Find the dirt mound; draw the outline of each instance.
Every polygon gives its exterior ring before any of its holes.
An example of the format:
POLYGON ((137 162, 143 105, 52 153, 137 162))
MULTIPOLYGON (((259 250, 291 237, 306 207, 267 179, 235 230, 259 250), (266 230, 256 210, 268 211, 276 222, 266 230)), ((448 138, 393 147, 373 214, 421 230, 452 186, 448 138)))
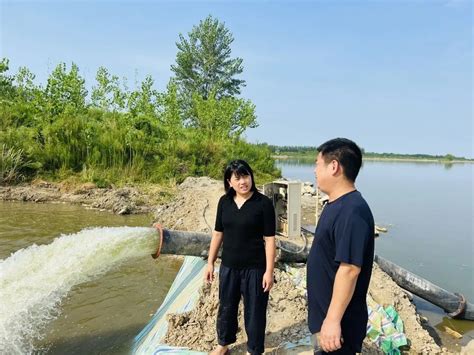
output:
POLYGON ((161 223, 164 228, 175 230, 192 231, 206 232, 210 233, 214 226, 218 200, 224 193, 223 183, 206 177, 194 178, 196 177, 188 177, 178 188, 177 193, 173 200, 169 203, 157 208, 155 212, 155 222, 161 223))
MULTIPOLYGON (((202 351, 210 351, 217 345, 216 332, 216 320, 218 308, 218 281, 216 280, 211 284, 205 283, 200 292, 200 297, 194 310, 188 313, 168 315, 169 329, 164 341, 169 344, 183 346, 202 351)), ((306 302, 304 293, 295 289, 291 281, 285 273, 277 269, 275 275, 277 282, 270 293, 269 308, 269 315, 267 319, 267 328, 266 347, 270 350, 276 348, 288 338, 299 339, 307 335, 308 331, 305 323, 306 311, 306 302)), ((242 302, 239 309, 239 329, 237 335, 237 341, 233 347, 233 351, 245 351, 246 336, 243 327, 244 326, 242 302)))
MULTIPOLYGON (((155 219, 169 229, 202 231, 209 232, 213 226, 219 197, 224 193, 222 183, 208 178, 188 178, 179 186, 176 198, 170 203, 157 209, 155 219)), ((266 352, 284 353, 279 348, 285 341, 297 341, 309 334, 306 323, 307 307, 305 290, 295 287, 291 274, 283 270, 281 264, 274 272, 277 282, 270 293, 267 322, 266 352)), ((194 310, 183 314, 168 314, 169 328, 164 341, 169 345, 183 346, 202 351, 210 351, 217 343, 215 325, 218 307, 218 281, 211 284, 204 284, 200 292, 200 297, 194 310)), ((392 279, 374 264, 374 269, 369 292, 375 301, 382 305, 392 304, 400 314, 405 326, 405 331, 411 345, 408 353, 436 354, 442 351, 422 326, 420 318, 404 291, 395 284, 392 279)), ((242 307, 239 312, 239 329, 236 343, 232 349, 235 353, 245 352, 246 337, 243 327, 242 307)), ((363 354, 377 354, 382 353, 366 339, 363 350, 363 354)), ((312 210, 304 210, 313 203, 303 205, 303 216, 311 216, 312 210)), ((302 277, 305 277, 305 266, 300 269, 302 277)), ((298 353, 305 353, 304 348, 298 353)), ((296 353, 294 350, 285 353, 296 353)))

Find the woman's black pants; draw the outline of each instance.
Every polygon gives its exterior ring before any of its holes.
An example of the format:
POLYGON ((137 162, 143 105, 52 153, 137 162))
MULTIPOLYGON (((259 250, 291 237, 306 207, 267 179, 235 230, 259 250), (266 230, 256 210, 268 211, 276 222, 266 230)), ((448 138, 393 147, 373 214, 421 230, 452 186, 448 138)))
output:
POLYGON ((217 325, 218 343, 223 346, 231 344, 236 341, 236 335, 238 327, 238 309, 241 296, 243 296, 244 304, 244 313, 245 327, 248 339, 247 346, 247 351, 252 354, 262 354, 264 351, 264 344, 266 321, 266 314, 269 292, 263 292, 262 284, 263 276, 265 270, 259 269, 235 269, 229 268, 221 264, 219 275, 219 307, 217 321, 217 325))

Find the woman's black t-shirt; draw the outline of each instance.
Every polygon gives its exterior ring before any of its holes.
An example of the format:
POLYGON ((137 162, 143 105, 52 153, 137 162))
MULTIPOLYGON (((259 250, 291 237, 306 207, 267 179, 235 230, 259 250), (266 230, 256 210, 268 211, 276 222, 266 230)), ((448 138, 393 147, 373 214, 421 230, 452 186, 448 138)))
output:
POLYGON ((273 205, 270 199, 256 190, 251 197, 242 205, 240 209, 236 206, 233 196, 227 194, 221 197, 218 204, 215 228, 216 231, 223 232, 223 240, 222 263, 229 268, 244 269, 251 268, 266 269, 265 245, 263 237, 271 237, 275 235, 275 213, 273 205))

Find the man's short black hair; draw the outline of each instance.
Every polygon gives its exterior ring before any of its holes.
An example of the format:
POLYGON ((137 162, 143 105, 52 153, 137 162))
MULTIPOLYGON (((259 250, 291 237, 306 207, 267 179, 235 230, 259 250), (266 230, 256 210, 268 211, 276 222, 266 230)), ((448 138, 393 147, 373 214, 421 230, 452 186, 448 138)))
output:
POLYGON ((345 138, 334 138, 320 145, 317 149, 321 154, 325 162, 328 163, 336 159, 343 168, 344 175, 349 181, 355 182, 361 166, 362 166, 362 152, 355 142, 345 138))

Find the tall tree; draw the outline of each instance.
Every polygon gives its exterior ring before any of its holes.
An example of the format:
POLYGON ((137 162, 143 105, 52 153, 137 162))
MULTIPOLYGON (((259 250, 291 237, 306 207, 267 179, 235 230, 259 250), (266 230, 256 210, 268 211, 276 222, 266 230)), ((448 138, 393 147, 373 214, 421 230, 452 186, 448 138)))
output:
POLYGON ((121 90, 118 76, 114 75, 111 75, 105 67, 99 67, 96 76, 96 81, 97 83, 93 88, 91 96, 92 106, 108 111, 123 111, 126 104, 127 92, 121 90))
POLYGON ((160 106, 161 110, 160 115, 160 120, 163 126, 167 133, 169 138, 178 136, 178 132, 184 127, 182 108, 182 104, 179 97, 177 85, 174 79, 171 79, 168 84, 166 90, 160 97, 160 106))
POLYGON ((203 99, 207 99, 211 92, 215 93, 217 99, 224 97, 228 97, 240 94, 240 90, 245 85, 245 81, 235 77, 243 72, 242 58, 231 58, 231 45, 234 39, 230 31, 221 22, 209 15, 206 19, 200 21, 199 25, 193 27, 192 31, 188 33, 188 39, 180 33, 179 38, 179 42, 176 43, 178 50, 176 57, 176 64, 171 66, 171 70, 175 73, 176 79, 182 94, 184 94, 186 99, 190 99, 194 93, 199 94, 203 99))
POLYGON ((159 106, 159 94, 157 90, 153 89, 154 82, 153 78, 149 75, 147 75, 141 84, 139 90, 134 91, 129 94, 127 103, 129 112, 132 116, 145 115, 152 117, 156 116, 157 107, 159 106))
POLYGON ((67 109, 76 112, 84 109, 86 105, 85 100, 87 95, 87 91, 85 87, 85 81, 79 74, 79 69, 77 65, 73 63, 69 72, 67 72, 65 63, 59 63, 50 75, 47 82, 46 92, 51 108, 51 114, 56 115, 62 113, 67 109))
POLYGON ((255 105, 248 100, 231 97, 226 97, 219 100, 218 101, 212 92, 208 99, 204 99, 197 95, 193 95, 193 117, 191 125, 201 129, 202 132, 222 139, 233 138, 240 138, 241 134, 248 128, 254 128, 258 126, 255 113, 255 105))
POLYGON ((35 76, 28 68, 24 67, 20 67, 17 74, 15 76, 15 81, 18 93, 20 95, 20 99, 24 101, 29 102, 33 101, 37 95, 41 93, 41 88, 35 85, 34 82, 35 76))
POLYGON ((6 58, 2 58, 0 61, 0 102, 7 100, 12 99, 15 93, 15 90, 13 85, 14 77, 10 75, 6 74, 9 70, 9 60, 6 58))

